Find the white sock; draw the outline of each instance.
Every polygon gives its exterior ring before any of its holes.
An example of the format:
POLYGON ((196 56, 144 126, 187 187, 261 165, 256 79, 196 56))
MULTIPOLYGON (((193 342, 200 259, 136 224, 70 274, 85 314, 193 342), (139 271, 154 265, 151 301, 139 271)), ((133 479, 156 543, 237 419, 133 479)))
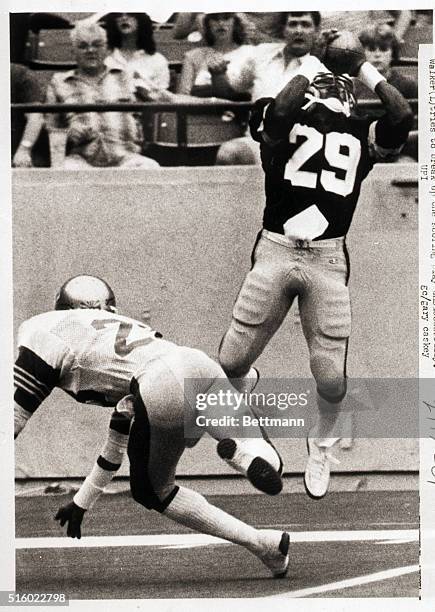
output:
POLYGON ((181 486, 177 493, 163 514, 173 520, 196 531, 218 537, 243 546, 255 554, 261 549, 258 530, 252 527, 211 504, 200 494, 181 486))
POLYGON ((347 422, 348 412, 342 410, 342 402, 336 403, 329 402, 319 395, 317 397, 319 413, 317 422, 310 432, 309 438, 314 438, 318 446, 328 448, 332 446, 342 437, 345 432, 345 425, 347 422))

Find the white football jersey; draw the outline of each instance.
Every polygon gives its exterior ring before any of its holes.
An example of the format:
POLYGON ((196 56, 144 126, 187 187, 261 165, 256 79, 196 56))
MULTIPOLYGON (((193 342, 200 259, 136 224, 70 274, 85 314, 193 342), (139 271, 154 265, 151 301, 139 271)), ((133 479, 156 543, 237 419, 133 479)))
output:
POLYGON ((81 402, 109 406, 114 406, 123 397, 128 394, 132 377, 150 359, 173 348, 175 344, 161 339, 161 335, 139 321, 107 311, 94 309, 76 309, 74 310, 52 311, 38 315, 24 322, 20 327, 18 335, 18 356, 15 363, 14 374, 16 390, 15 402, 28 411, 33 413, 54 387, 59 387, 81 402))

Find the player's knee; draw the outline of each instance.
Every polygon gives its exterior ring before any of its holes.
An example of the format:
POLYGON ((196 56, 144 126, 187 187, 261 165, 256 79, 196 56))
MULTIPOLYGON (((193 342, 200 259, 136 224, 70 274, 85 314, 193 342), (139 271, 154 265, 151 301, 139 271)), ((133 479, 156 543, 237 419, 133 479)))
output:
POLYGON ((219 362, 227 377, 231 379, 236 378, 242 378, 249 372, 251 364, 246 360, 237 355, 231 351, 228 351, 224 345, 222 345, 219 351, 219 362))
POLYGON ((155 488, 155 489, 148 483, 140 483, 131 479, 130 483, 132 496, 135 501, 149 510, 154 510, 160 513, 163 513, 178 491, 178 487, 174 484, 170 484, 155 488))
POLYGON ((256 160, 255 156, 250 148, 246 143, 236 140, 232 141, 229 141, 221 145, 217 153, 216 162, 217 165, 252 165, 256 164, 256 160))
POLYGON ((331 404, 337 404, 341 402, 344 398, 346 394, 347 390, 347 383, 346 378, 342 377, 338 377, 333 379, 324 379, 317 382, 317 391, 320 397, 328 403, 331 404))
POLYGON ((311 369, 313 375, 316 382, 318 394, 326 401, 332 403, 340 403, 346 394, 347 387, 346 378, 344 372, 344 367, 339 368, 333 361, 329 362, 323 357, 319 357, 313 356, 310 361, 311 369))

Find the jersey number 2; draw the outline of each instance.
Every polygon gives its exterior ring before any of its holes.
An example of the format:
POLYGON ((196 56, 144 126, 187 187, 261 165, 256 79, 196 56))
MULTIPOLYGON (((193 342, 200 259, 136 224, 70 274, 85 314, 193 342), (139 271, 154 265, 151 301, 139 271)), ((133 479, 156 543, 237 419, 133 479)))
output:
MULTIPOLYGON (((122 357, 126 356, 137 347, 146 345, 150 343, 154 340, 154 336, 144 337, 134 341, 127 343, 127 339, 133 328, 133 324, 115 319, 96 319, 90 324, 97 330, 103 329, 109 325, 117 324, 119 327, 115 339, 114 350, 117 355, 122 357)), ((137 324, 135 325, 148 331, 148 327, 137 324)))
POLYGON ((326 191, 346 197, 353 192, 358 165, 361 154, 361 144, 359 140, 349 133, 331 132, 324 135, 311 126, 296 124, 291 131, 289 137, 290 143, 296 144, 299 136, 304 138, 303 144, 297 147, 285 168, 284 179, 290 180, 293 186, 316 189, 318 177, 321 184, 326 191), (337 172, 321 168, 317 172, 301 170, 302 166, 314 155, 324 148, 324 157, 330 166, 344 172, 343 177, 338 177, 337 172))

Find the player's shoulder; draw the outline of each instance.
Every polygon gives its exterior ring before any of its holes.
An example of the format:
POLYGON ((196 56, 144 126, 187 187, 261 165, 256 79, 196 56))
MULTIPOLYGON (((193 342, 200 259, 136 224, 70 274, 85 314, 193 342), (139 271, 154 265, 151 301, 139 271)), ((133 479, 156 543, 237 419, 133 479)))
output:
POLYGON ((59 331, 68 311, 50 311, 32 317, 21 324, 18 333, 17 345, 20 351, 26 352, 39 362, 43 362, 53 367, 57 367, 64 361, 67 356, 72 354, 69 344, 59 331))
POLYGON ((35 333, 51 333, 60 321, 64 318, 68 311, 48 311, 33 316, 22 323, 19 328, 19 334, 22 336, 30 336, 35 333))

